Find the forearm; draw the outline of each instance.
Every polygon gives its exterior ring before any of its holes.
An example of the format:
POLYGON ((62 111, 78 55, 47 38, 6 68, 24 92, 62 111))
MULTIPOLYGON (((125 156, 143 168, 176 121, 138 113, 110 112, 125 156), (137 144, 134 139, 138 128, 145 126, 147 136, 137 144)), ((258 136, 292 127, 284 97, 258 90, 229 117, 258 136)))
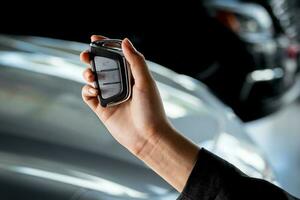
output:
POLYGON ((171 128, 170 129, 162 130, 158 133, 154 133, 147 143, 143 149, 137 156, 142 160, 152 169, 159 175, 163 178, 176 189, 180 192, 182 191, 196 162, 199 148, 190 141, 184 137, 175 130, 171 128))

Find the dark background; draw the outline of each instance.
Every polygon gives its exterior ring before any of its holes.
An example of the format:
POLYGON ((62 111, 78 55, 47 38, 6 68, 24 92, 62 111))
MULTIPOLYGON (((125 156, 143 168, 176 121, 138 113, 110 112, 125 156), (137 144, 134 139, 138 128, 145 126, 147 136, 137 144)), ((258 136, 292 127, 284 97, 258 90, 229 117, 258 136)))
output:
MULTIPOLYGON (((143 53, 147 59, 156 62, 177 72, 182 73, 195 77, 211 68, 216 62, 220 67, 215 75, 207 79, 199 79, 210 87, 215 94, 234 109, 243 118, 243 112, 239 100, 239 95, 245 80, 246 75, 255 70, 255 61, 245 45, 236 35, 217 20, 209 17, 200 0, 178 1, 118 1, 114 0, 106 1, 67 2, 46 1, 35 3, 27 2, 8 2, 2 3, 1 22, 1 32, 7 34, 43 36, 89 43, 91 34, 99 34, 114 38, 123 38, 127 37, 132 40, 137 49, 143 53)), ((257 105, 246 106, 250 111, 259 110, 257 105)), ((299 0, 289 1, 299 5, 299 0)), ((252 112, 246 111, 247 115, 252 112)))

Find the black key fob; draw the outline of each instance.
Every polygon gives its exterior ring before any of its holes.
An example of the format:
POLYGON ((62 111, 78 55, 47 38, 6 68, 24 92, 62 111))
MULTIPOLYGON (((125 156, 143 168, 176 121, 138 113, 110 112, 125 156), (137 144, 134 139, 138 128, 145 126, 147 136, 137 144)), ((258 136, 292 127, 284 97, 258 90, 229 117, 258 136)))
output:
POLYGON ((112 39, 101 40, 95 41, 90 44, 90 60, 93 72, 95 76, 95 86, 98 90, 98 98, 100 103, 103 107, 116 105, 126 101, 130 98, 131 94, 131 76, 129 64, 126 60, 124 56, 121 48, 121 44, 122 40, 112 39))

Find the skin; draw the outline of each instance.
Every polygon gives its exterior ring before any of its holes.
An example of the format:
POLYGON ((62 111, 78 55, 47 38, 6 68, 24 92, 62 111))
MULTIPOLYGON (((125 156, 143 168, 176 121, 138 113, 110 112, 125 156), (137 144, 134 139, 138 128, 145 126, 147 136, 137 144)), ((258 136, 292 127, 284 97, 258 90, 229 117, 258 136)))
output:
MULTIPOLYGON (((196 162, 199 148, 173 128, 166 116, 160 95, 154 80, 149 71, 143 55, 137 51, 128 39, 124 39, 122 43, 122 49, 125 57, 130 65, 134 83, 132 90, 132 97, 127 101, 116 106, 103 108, 99 103, 97 98, 98 92, 93 86, 95 78, 89 65, 84 72, 83 76, 87 83, 82 89, 82 97, 84 101, 98 117, 107 128, 113 137, 122 145, 126 148, 134 155, 144 162, 153 170, 164 179, 178 191, 182 191, 196 162)), ((89 55, 87 51, 81 53, 80 58, 85 64, 90 64, 89 55)), ((103 36, 93 35, 91 41, 106 39, 103 36)))

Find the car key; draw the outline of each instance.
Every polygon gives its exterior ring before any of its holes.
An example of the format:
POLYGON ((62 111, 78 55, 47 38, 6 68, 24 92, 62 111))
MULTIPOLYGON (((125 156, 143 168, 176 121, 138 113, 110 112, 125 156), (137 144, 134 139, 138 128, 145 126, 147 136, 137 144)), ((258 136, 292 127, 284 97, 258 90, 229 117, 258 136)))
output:
POLYGON ((98 90, 98 98, 100 103, 103 107, 116 105, 126 101, 130 98, 131 94, 131 74, 129 64, 126 60, 123 54, 121 47, 122 40, 114 39, 104 39, 95 41, 90 44, 90 60, 92 68, 95 78, 95 86, 98 90))

